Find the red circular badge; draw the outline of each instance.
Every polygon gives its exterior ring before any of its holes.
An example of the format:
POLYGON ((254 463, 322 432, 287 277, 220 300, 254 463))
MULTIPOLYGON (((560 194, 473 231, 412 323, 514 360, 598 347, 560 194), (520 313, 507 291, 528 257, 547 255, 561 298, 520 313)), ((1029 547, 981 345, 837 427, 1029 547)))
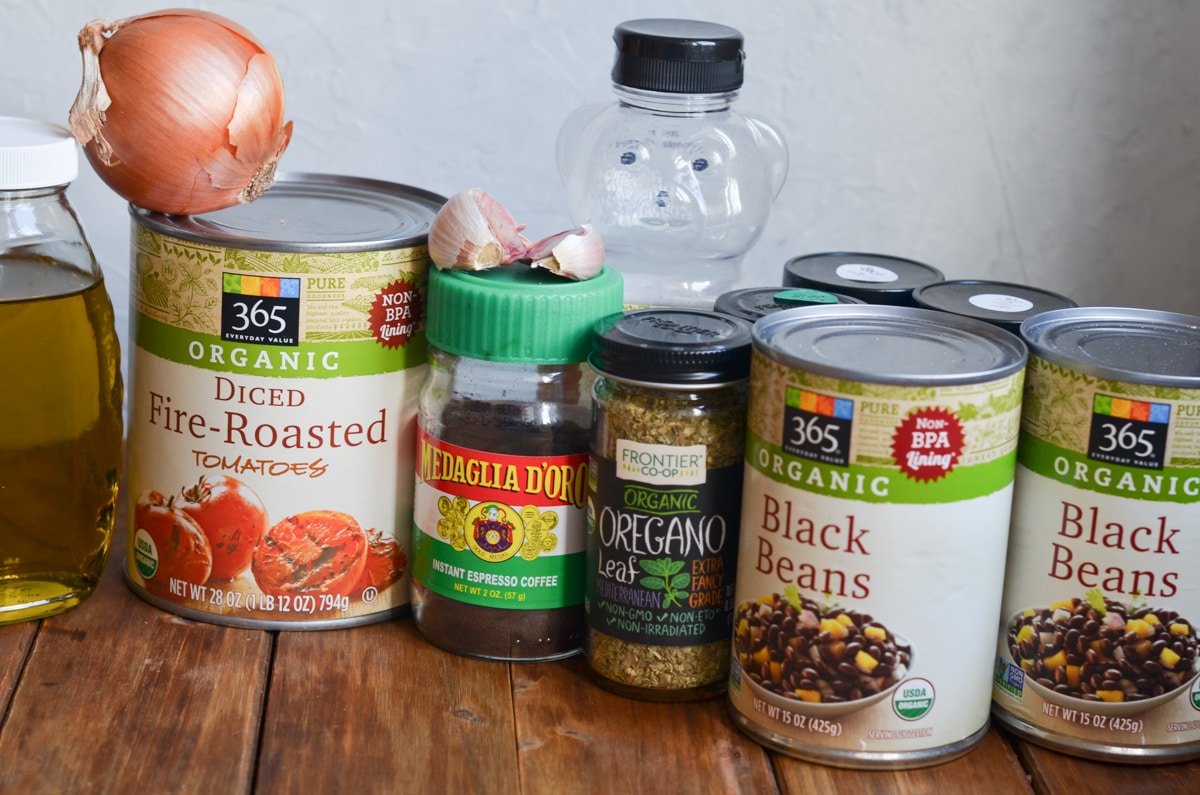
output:
POLYGON ((955 414, 941 407, 921 408, 909 414, 897 427, 893 436, 892 453, 897 465, 908 477, 921 482, 933 481, 946 476, 956 466, 964 445, 964 432, 961 422, 955 414))
POLYGON ((423 300, 410 281, 394 281, 375 295, 369 314, 370 329, 375 339, 387 348, 397 348, 405 345, 412 338, 423 318, 423 300))

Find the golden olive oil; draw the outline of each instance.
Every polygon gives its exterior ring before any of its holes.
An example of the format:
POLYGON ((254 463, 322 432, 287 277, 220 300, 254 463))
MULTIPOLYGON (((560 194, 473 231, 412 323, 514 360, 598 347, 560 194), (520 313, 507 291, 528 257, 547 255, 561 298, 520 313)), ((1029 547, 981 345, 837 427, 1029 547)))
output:
POLYGON ((115 515, 122 448, 122 384, 119 367, 119 348, 110 301, 100 278, 48 260, 0 257, 0 566, 0 625, 62 613, 87 597, 98 582, 108 554, 115 515))

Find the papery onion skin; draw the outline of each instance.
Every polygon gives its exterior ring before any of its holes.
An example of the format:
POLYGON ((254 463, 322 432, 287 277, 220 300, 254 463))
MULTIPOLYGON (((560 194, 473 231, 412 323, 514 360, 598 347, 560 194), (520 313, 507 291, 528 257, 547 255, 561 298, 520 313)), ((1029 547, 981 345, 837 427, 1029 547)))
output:
POLYGON ((109 187, 138 207, 169 214, 201 214, 254 200, 273 184, 276 165, 291 139, 292 123, 284 121, 283 83, 274 60, 251 33, 238 24, 210 12, 182 9, 169 9, 116 21, 94 20, 78 34, 84 62, 83 84, 70 113, 71 128, 94 169, 109 187))

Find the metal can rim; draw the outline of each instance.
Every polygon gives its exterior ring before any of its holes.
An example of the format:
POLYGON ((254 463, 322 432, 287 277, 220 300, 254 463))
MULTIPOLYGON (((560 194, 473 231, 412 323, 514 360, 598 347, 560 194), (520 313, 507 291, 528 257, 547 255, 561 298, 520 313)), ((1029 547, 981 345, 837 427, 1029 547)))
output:
POLYGON ((404 248, 427 243, 429 228, 446 198, 432 191, 404 184, 364 177, 299 171, 278 173, 272 187, 255 201, 225 209, 197 215, 172 215, 155 212, 130 204, 129 213, 136 223, 152 231, 187 241, 256 251, 294 253, 349 253, 404 248), (226 219, 267 206, 280 197, 306 193, 309 198, 320 199, 324 190, 326 198, 346 198, 359 200, 365 205, 367 199, 385 201, 392 210, 406 209, 420 212, 420 224, 410 229, 396 228, 381 234, 381 229, 361 237, 345 237, 335 240, 291 240, 264 234, 260 236, 238 235, 221 225, 226 219))
POLYGON ((942 386, 981 383, 1006 377, 1024 369, 1028 358, 1028 347, 1018 336, 995 325, 972 318, 920 308, 865 304, 860 305, 846 304, 784 310, 762 318, 754 324, 752 335, 755 349, 769 358, 791 367, 827 377, 870 383, 896 385, 942 386), (930 342, 950 338, 962 345, 976 345, 990 350, 993 361, 989 366, 943 372, 896 369, 887 373, 849 363, 840 365, 779 350, 771 344, 774 337, 789 326, 824 327, 842 334, 886 330, 900 336, 922 338, 930 342))
MULTIPOLYGON (((1196 357, 1200 362, 1200 316, 1134 307, 1111 306, 1107 307, 1080 307, 1052 310, 1035 315, 1022 323, 1021 334, 1031 353, 1046 361, 1097 377, 1148 385, 1195 389, 1200 387, 1200 364, 1194 369, 1195 375, 1152 373, 1106 363, 1079 355, 1074 355, 1057 344, 1065 331, 1104 331, 1109 334, 1129 334, 1136 331, 1171 330, 1188 333, 1197 342, 1196 357)), ((1074 350, 1079 353, 1078 344, 1074 350)))

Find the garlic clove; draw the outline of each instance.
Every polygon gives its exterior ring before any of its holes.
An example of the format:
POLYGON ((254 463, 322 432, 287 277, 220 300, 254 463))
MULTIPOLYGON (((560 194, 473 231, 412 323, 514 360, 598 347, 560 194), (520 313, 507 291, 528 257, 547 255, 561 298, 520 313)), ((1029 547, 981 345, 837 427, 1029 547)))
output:
POLYGON ((439 269, 481 270, 511 263, 528 256, 527 244, 520 233, 524 226, 519 226, 505 208, 491 196, 479 188, 471 188, 453 195, 439 211, 430 229, 428 242, 430 258, 439 269))
POLYGON ((585 224, 577 229, 565 231, 539 241, 529 246, 529 254, 532 266, 545 268, 561 276, 576 280, 583 280, 591 278, 598 274, 605 262, 605 248, 600 234, 589 224, 585 224))

